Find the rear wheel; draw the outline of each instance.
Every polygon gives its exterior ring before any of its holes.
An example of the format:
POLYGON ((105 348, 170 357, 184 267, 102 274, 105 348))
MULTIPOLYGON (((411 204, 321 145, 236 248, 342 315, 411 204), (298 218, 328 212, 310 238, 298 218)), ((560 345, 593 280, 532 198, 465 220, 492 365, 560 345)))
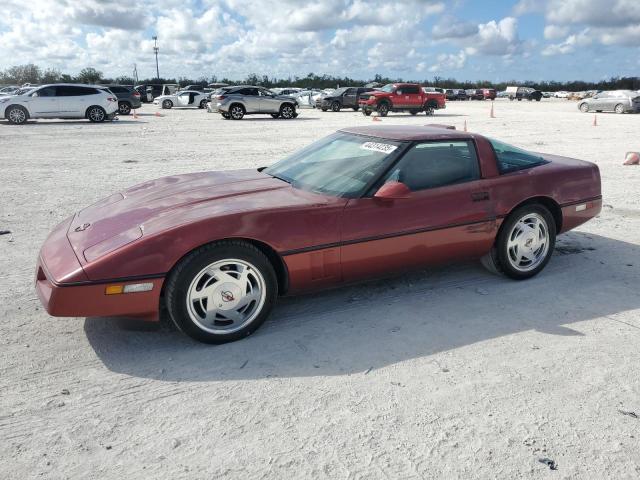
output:
POLYGON ((25 108, 21 106, 10 106, 5 113, 5 116, 11 124, 18 125, 26 123, 28 118, 28 114, 25 108))
POLYGON ((229 114, 231 119, 236 120, 240 120, 244 117, 245 113, 244 107, 242 105, 238 104, 233 104, 229 110, 229 114))
POLYGON ((170 100, 164 100, 162 103, 162 108, 165 109, 171 109, 173 106, 173 102, 170 100))
POLYGON ((267 257, 261 251, 249 244, 239 241, 224 241, 199 248, 183 259, 174 269, 168 277, 165 292, 166 304, 172 320, 178 328, 196 340, 207 343, 220 344, 244 338, 254 332, 267 318, 277 298, 277 280, 274 269, 267 257))
POLYGON ((431 105, 425 105, 424 109, 425 113, 427 116, 431 116, 434 114, 435 110, 433 106, 431 105))
POLYGON ((129 115, 132 109, 130 104, 127 102, 120 102, 119 104, 119 108, 118 110, 120 115, 129 115))
POLYGON ((614 112, 618 114, 620 114, 624 113, 624 106, 621 104, 617 104, 614 109, 614 112))
POLYGON ((200 102, 199 108, 204 109, 207 107, 207 100, 205 99, 200 102))
POLYGON ((522 206, 510 214, 501 228, 492 257, 495 266, 507 276, 517 280, 525 279, 535 276, 546 266, 554 250, 556 237, 556 227, 554 218, 544 206, 536 204, 522 206))
POLYGON ((341 106, 339 102, 338 101, 334 101, 331 105, 331 108, 333 112, 339 112, 341 108, 341 106))
POLYGON ((86 115, 90 122, 95 123, 100 123, 105 121, 107 115, 105 111, 102 107, 98 106, 92 106, 88 108, 86 115))

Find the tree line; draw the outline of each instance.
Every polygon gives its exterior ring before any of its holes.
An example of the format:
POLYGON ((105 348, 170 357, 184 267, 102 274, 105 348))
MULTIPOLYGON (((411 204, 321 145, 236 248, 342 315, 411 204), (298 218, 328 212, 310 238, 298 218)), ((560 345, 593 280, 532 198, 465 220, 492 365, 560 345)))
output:
POLYGON ((113 78, 105 77, 103 73, 92 67, 83 68, 77 75, 71 75, 52 68, 42 69, 34 63, 10 67, 0 72, 0 84, 9 85, 59 83, 122 84, 126 85, 145 84, 162 84, 167 83, 178 84, 183 87, 188 85, 216 83, 258 85, 268 88, 283 87, 320 88, 320 89, 353 86, 362 86, 372 82, 383 84, 407 81, 444 88, 494 88, 499 91, 505 89, 509 85, 526 86, 545 91, 554 91, 615 90, 619 89, 640 90, 640 77, 614 77, 596 82, 578 81, 522 81, 492 82, 487 80, 471 81, 459 81, 453 78, 434 77, 430 79, 412 79, 392 78, 377 74, 371 79, 366 80, 310 73, 304 77, 296 76, 285 78, 270 77, 266 75, 251 74, 243 79, 220 78, 215 75, 193 79, 184 77, 174 78, 151 78, 135 81, 131 76, 121 76, 113 78))

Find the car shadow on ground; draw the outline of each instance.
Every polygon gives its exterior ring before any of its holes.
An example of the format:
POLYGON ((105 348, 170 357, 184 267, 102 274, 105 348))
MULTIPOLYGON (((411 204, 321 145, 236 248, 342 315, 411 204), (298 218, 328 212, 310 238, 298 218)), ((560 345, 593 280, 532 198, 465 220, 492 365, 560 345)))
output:
POLYGON ((559 238, 557 250, 544 272, 531 280, 519 282, 490 274, 476 263, 438 268, 356 286, 346 287, 303 297, 281 299, 270 319, 252 336, 237 342, 216 346, 199 344, 163 323, 147 323, 130 319, 86 318, 84 327, 87 337, 96 354, 109 370, 133 376, 171 381, 206 381, 325 375, 345 375, 362 372, 504 336, 532 330, 551 335, 583 335, 571 327, 572 323, 607 316, 612 323, 616 313, 640 308, 639 282, 640 248, 636 245, 586 233, 570 233, 559 238))
POLYGON ((13 125, 7 122, 0 122, 0 125, 7 125, 13 127, 33 127, 37 126, 41 127, 67 125, 94 125, 98 127, 109 124, 121 124, 144 123, 148 123, 143 121, 139 121, 132 118, 131 120, 124 120, 120 118, 109 121, 109 120, 98 123, 93 123, 88 120, 66 120, 62 119, 58 120, 29 120, 25 123, 21 125, 13 125))

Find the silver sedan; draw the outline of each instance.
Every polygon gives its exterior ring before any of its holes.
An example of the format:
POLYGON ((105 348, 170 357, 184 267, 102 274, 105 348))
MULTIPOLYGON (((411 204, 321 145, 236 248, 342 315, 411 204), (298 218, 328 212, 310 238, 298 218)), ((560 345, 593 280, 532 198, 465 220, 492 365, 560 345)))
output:
POLYGON ((640 112, 640 93, 629 90, 618 90, 614 91, 604 91, 597 94, 590 98, 585 98, 579 102, 578 107, 582 112, 588 112, 593 111, 597 112, 606 111, 612 111, 616 113, 623 113, 628 112, 635 113, 640 112))

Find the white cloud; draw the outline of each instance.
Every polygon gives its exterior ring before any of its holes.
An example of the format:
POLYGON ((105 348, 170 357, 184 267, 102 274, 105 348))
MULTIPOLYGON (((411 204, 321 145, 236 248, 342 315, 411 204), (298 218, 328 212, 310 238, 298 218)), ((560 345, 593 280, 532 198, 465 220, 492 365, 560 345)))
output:
POLYGON ((434 39, 446 39, 465 38, 477 34, 479 29, 478 25, 471 22, 467 22, 459 20, 449 15, 444 15, 432 29, 432 35, 434 39))
POLYGON ((517 20, 512 17, 506 17, 497 22, 493 21, 478 25, 478 34, 470 38, 469 45, 466 49, 467 54, 472 55, 480 54, 491 55, 511 55, 521 51, 523 44, 518 35, 517 24, 517 20))
POLYGON ((588 28, 579 33, 568 36, 563 42, 556 44, 552 44, 543 49, 542 55, 547 56, 573 53, 577 47, 584 47, 591 44, 592 42, 589 29, 588 28))
POLYGON ((569 26, 560 26, 551 24, 546 26, 544 30, 544 38, 550 40, 556 40, 567 36, 569 32, 569 26))
POLYGON ((455 54, 441 54, 437 56, 437 62, 427 67, 430 72, 440 72, 454 70, 458 70, 464 67, 466 63, 467 57, 466 53, 462 50, 455 54))

